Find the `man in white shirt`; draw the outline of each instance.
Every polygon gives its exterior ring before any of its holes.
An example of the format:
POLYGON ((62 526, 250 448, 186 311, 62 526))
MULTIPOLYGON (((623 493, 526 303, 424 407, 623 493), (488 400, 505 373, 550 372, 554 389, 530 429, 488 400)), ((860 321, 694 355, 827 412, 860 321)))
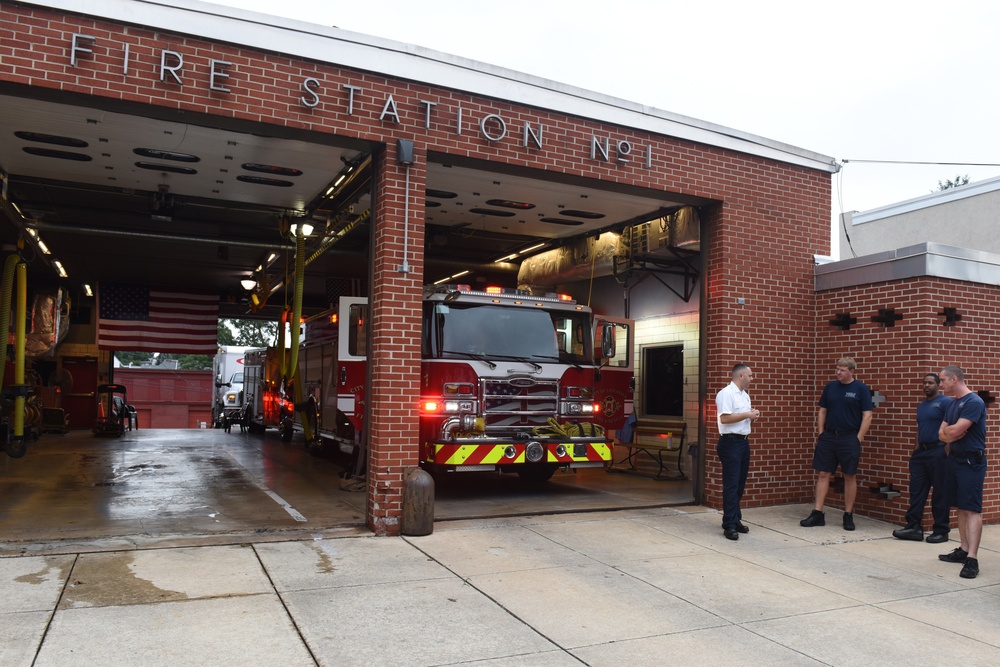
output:
POLYGON ((716 449, 722 466, 723 502, 723 527, 725 538, 738 541, 740 533, 748 533, 749 529, 742 522, 740 503, 744 493, 750 458, 749 436, 752 422, 761 416, 759 410, 753 409, 747 389, 755 376, 747 364, 738 363, 734 366, 732 372, 732 382, 717 393, 716 400, 720 438, 716 449))

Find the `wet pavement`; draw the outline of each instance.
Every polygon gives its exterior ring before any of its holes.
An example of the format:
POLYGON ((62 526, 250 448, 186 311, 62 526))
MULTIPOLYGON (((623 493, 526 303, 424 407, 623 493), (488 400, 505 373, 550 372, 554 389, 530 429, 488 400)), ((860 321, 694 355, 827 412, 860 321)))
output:
POLYGON ((742 665, 1000 664, 1000 527, 987 526, 980 554, 981 576, 971 581, 958 577, 960 566, 939 561, 935 556, 955 546, 896 541, 889 524, 857 517, 858 531, 845 533, 834 511, 826 527, 806 529, 797 524, 810 508, 800 505, 746 510, 744 520, 751 530, 734 543, 723 538, 719 513, 698 506, 438 522, 433 533, 422 537, 316 536, 223 545, 55 553, 0 558, 0 664, 7 666, 159 665, 360 665, 591 666, 742 665))
MULTIPOLYGON (((274 431, 263 436, 209 429, 128 431, 121 438, 97 438, 85 431, 43 436, 20 460, 0 455, 0 554, 74 550, 89 550, 177 545, 240 543, 247 539, 292 539, 324 530, 339 535, 367 532, 364 526, 365 492, 349 490, 341 476, 348 465, 346 456, 311 456, 299 440, 284 444, 274 431)), ((594 469, 577 472, 558 472, 547 484, 524 484, 517 476, 480 473, 450 475, 436 486, 435 517, 437 521, 689 504, 692 498, 691 483, 663 481, 594 469)))
POLYGON ((118 539, 125 543, 145 543, 160 536, 187 535, 223 536, 364 525, 364 493, 342 493, 338 475, 342 468, 336 461, 310 456, 303 447, 283 443, 277 438, 229 434, 216 430, 165 430, 135 430, 120 438, 96 438, 83 431, 62 436, 46 436, 29 446, 28 454, 20 459, 0 458, 0 477, 6 491, 0 499, 0 554, 5 542, 23 542, 118 539))

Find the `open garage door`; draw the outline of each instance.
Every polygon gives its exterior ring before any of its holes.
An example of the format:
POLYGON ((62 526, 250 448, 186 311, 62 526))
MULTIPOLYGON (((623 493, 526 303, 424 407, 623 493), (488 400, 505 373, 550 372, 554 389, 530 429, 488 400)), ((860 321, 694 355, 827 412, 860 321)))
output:
MULTIPOLYGON (((286 232, 291 224, 311 223, 317 232, 310 242, 303 303, 305 317, 321 312, 331 304, 331 281, 366 281, 368 268, 373 157, 382 147, 320 133, 125 104, 98 107, 89 99, 64 94, 58 102, 45 95, 23 96, 4 90, 0 96, 0 149, 5 189, 2 229, 5 244, 23 239, 34 258, 29 267, 33 286, 69 285, 78 317, 90 306, 89 326, 96 320, 96 303, 83 286, 107 283, 157 285, 218 293, 219 316, 275 318, 287 302, 288 274, 294 252, 286 232), (246 290, 240 281, 253 279, 255 286, 246 290)), ((578 249, 603 235, 651 225, 693 201, 687 197, 435 153, 429 156, 423 216, 425 224, 424 284, 446 281, 517 287, 519 267, 527 259, 552 252, 573 255, 586 266, 590 259, 578 249)), ((613 303, 611 315, 623 315, 623 291, 613 265, 596 274, 550 274, 546 284, 567 286, 581 302, 592 302, 596 310, 613 303)), ((534 511, 536 489, 514 503, 510 488, 462 482, 446 493, 450 517, 494 514, 495 497, 481 495, 486 487, 508 498, 501 513, 534 511)), ((599 487, 658 483, 621 476, 594 477, 590 483, 581 475, 556 482, 548 492, 563 511, 601 508, 599 487)), ((690 501, 689 485, 672 500, 661 489, 638 493, 637 505, 690 501)), ((625 270, 633 270, 650 247, 629 248, 625 270)), ((356 521, 358 504, 347 502, 345 511, 356 521)), ((237 477, 261 463, 242 462, 237 477)), ((251 483, 248 493, 256 495, 262 487, 251 483)), ((142 470, 153 471, 154 461, 146 461, 142 470)), ((337 469, 324 479, 335 484, 337 469)))

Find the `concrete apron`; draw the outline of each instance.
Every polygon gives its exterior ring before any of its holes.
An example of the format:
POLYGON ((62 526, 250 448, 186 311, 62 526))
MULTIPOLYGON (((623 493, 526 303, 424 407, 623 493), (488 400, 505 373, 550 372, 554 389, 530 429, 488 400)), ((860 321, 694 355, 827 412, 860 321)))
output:
POLYGON ((936 556, 957 546, 898 541, 890 537, 894 526, 858 516, 856 532, 843 532, 837 515, 823 528, 800 528, 808 505, 745 510, 749 533, 732 542, 723 537, 718 512, 695 507, 444 522, 430 535, 404 538, 316 538, 228 545, 41 555, 0 558, 0 664, 7 665, 384 665, 561 665, 766 664, 923 664, 931 655, 967 665, 1000 665, 1000 556, 1000 527, 987 526, 980 551, 981 575, 972 581, 959 578, 960 566, 939 561, 936 556))

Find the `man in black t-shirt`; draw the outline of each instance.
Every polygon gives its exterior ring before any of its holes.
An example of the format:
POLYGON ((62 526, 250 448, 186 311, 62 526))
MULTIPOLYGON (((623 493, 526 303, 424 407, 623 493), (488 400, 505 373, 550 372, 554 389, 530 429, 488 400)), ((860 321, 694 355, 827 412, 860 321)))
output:
POLYGON ((823 509, 831 478, 839 465, 844 477, 845 512, 843 516, 843 528, 849 531, 854 531, 853 508, 857 492, 857 481, 856 474, 859 463, 862 443, 871 423, 873 405, 868 387, 853 377, 856 365, 851 357, 842 357, 836 364, 836 379, 826 385, 819 400, 817 427, 818 437, 812 466, 818 473, 815 492, 815 507, 807 518, 800 521, 802 527, 825 526, 825 516, 823 509))

